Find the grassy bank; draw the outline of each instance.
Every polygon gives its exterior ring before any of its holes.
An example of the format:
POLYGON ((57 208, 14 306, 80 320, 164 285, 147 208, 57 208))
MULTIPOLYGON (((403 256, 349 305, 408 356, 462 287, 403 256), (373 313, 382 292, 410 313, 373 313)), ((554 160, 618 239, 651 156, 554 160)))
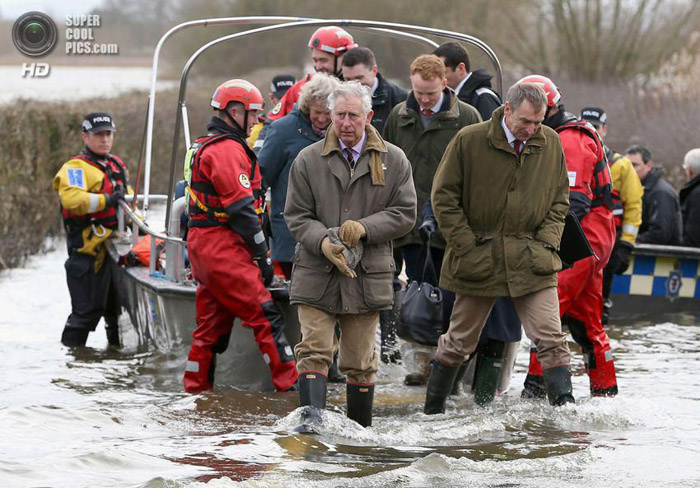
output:
MULTIPOLYGON (((39 251, 46 237, 63 232, 57 195, 52 188, 53 177, 63 163, 72 155, 80 151, 82 144, 80 129, 83 116, 92 111, 106 111, 112 114, 118 128, 113 152, 126 161, 131 173, 132 186, 135 181, 147 106, 147 95, 143 93, 131 93, 113 99, 60 103, 42 103, 25 99, 2 107, 0 119, 0 268, 20 266, 26 257, 39 251)), ((171 151, 170 141, 173 133, 175 93, 159 93, 157 100, 160 110, 156 111, 151 189, 154 193, 166 191, 171 151)), ((200 128, 210 113, 206 108, 206 95, 197 95, 194 88, 193 105, 202 108, 191 113, 191 125, 200 128)))

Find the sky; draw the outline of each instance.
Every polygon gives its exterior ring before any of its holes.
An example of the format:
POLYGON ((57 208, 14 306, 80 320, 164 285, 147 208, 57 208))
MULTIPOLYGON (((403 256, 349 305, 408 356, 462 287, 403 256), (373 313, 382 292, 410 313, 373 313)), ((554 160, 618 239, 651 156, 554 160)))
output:
POLYGON ((4 0, 0 0, 0 17, 7 20, 13 20, 25 13, 31 11, 39 11, 47 14, 52 17, 55 22, 60 25, 63 18, 68 15, 89 13, 92 9, 101 5, 104 0, 4 0))

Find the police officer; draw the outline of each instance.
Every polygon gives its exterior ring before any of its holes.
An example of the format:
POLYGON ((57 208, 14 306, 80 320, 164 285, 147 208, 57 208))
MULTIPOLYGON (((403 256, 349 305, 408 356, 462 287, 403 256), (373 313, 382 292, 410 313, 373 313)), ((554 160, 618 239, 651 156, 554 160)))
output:
POLYGON ((58 192, 67 239, 68 257, 65 266, 72 307, 63 332, 61 342, 68 347, 84 346, 90 331, 94 331, 100 319, 104 316, 109 345, 118 347, 120 343, 118 321, 121 307, 116 287, 113 280, 110 261, 106 257, 105 241, 116 233, 117 225, 116 205, 128 190, 128 175, 125 163, 118 157, 110 153, 114 140, 115 125, 111 116, 106 113, 91 113, 85 117, 82 123, 82 138, 85 145, 80 153, 71 157, 56 174, 53 181, 53 188, 58 192))
POLYGON ((253 329, 258 346, 272 373, 272 382, 278 391, 290 390, 297 378, 296 363, 284 333, 284 319, 266 287, 272 282, 273 271, 259 218, 261 210, 261 178, 256 156, 244 141, 265 103, 260 91, 248 81, 234 78, 219 86, 213 94, 211 104, 218 113, 208 124, 208 135, 197 140, 188 152, 184 178, 188 181, 188 247, 193 273, 198 282, 196 301, 197 323, 184 374, 184 387, 187 392, 196 393, 214 388, 215 354, 224 352, 227 348, 234 319, 239 316, 243 326, 253 329))

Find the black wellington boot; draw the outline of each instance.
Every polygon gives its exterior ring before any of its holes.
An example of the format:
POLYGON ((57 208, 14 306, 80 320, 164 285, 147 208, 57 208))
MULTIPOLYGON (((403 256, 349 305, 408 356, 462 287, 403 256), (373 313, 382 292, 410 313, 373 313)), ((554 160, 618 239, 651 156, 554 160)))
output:
POLYGON ((448 366, 443 364, 434 358, 431 362, 431 369, 427 384, 426 399, 424 409, 424 413, 429 415, 441 413, 445 412, 445 403, 453 387, 460 366, 448 366))
POLYGON ((72 327, 65 327, 63 331, 61 340, 62 344, 68 347, 80 347, 85 346, 90 330, 80 328, 72 327))
POLYGON ((559 366, 554 368, 544 369, 544 381, 548 399, 550 404, 554 406, 561 406, 568 403, 575 403, 572 391, 571 374, 568 366, 559 366))
POLYGON ((121 346, 119 328, 118 323, 113 325, 108 325, 105 329, 109 347, 120 348, 121 346))
POLYGON ((368 385, 346 384, 347 402, 347 416, 364 427, 368 427, 372 425, 372 411, 375 385, 368 385))
POLYGON ((293 429, 293 431, 304 434, 318 434, 320 431, 320 426, 322 422, 322 410, 326 407, 327 378, 322 374, 315 372, 304 372, 299 375, 298 380, 298 386, 300 407, 304 407, 301 413, 301 424, 293 429))

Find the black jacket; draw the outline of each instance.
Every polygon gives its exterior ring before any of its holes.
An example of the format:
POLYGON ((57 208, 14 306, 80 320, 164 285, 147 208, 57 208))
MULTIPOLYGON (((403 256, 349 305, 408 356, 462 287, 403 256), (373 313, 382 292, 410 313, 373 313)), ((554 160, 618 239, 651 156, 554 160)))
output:
POLYGON ((394 106, 407 99, 408 92, 396 84, 391 82, 386 79, 378 72, 377 77, 379 83, 377 89, 372 97, 372 109, 374 113, 371 123, 378 131, 381 134, 387 119, 394 106))
POLYGON ((641 243, 665 245, 680 245, 682 238, 682 220, 679 197, 675 190, 663 177, 663 169, 655 166, 646 176, 643 182, 644 192, 642 203, 642 223, 640 227, 637 242, 641 243))
POLYGON ((688 182, 680 191, 680 200, 683 222, 683 246, 700 247, 700 174, 688 182))
POLYGON ((480 114, 483 120, 485 121, 490 119, 493 111, 501 105, 500 97, 492 90, 491 83, 492 76, 482 69, 478 69, 473 71, 458 93, 458 98, 463 101, 475 107, 480 114))

